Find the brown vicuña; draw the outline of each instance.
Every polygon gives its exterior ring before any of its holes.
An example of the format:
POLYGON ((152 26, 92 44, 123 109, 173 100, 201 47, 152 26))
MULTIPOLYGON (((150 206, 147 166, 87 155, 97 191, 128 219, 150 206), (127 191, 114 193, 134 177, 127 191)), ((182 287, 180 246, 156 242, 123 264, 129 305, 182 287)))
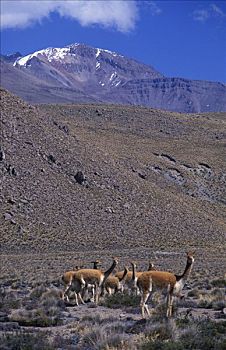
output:
POLYGON ((78 306, 78 297, 83 304, 85 303, 82 298, 81 293, 88 285, 94 285, 95 299, 96 304, 98 303, 100 292, 101 287, 105 282, 107 278, 112 272, 118 263, 117 258, 113 258, 113 262, 111 266, 108 270, 104 272, 100 270, 96 269, 81 269, 77 271, 69 271, 64 274, 62 278, 66 286, 65 290, 63 294, 63 298, 67 297, 66 293, 67 293, 71 290, 73 290, 75 294, 76 303, 78 306))
MULTIPOLYGON (((143 273, 143 271, 136 271, 136 264, 135 262, 131 262, 132 268, 132 273, 131 282, 130 282, 132 291, 137 295, 138 294, 137 281, 138 277, 142 275, 143 273)), ((154 265, 152 262, 149 262, 148 270, 146 271, 151 271, 155 270, 154 265)))
MULTIPOLYGON (((141 274, 144 272, 134 272, 133 269, 133 262, 131 262, 132 267, 132 271, 128 271, 128 272, 125 278, 125 283, 124 281, 125 287, 129 290, 127 291, 137 292, 136 285, 136 281, 140 273, 141 274), (133 278, 133 277, 135 273, 136 278, 133 278)), ((119 279, 123 277, 124 271, 120 271, 115 274, 115 277, 119 278, 119 279)), ((152 269, 154 269, 154 264, 150 262, 149 261, 148 271, 152 269)))
POLYGON ((149 307, 148 309, 147 301, 150 295, 154 288, 167 291, 167 309, 166 316, 168 317, 172 316, 172 312, 173 298, 176 297, 181 297, 181 292, 191 272, 194 261, 193 253, 189 252, 187 254, 187 263, 183 274, 179 276, 169 272, 163 271, 150 271, 144 272, 138 277, 137 281, 137 285, 141 294, 141 304, 140 302, 141 308, 142 316, 145 317, 145 310, 149 317, 150 316, 149 307))
MULTIPOLYGON (((123 282, 125 279, 129 270, 127 269, 129 268, 125 267, 124 272, 121 278, 119 277, 113 276, 109 276, 106 280, 105 285, 104 283, 104 288, 109 295, 119 292, 123 292, 123 282)), ((103 293, 104 295, 104 291, 103 289, 103 293)))

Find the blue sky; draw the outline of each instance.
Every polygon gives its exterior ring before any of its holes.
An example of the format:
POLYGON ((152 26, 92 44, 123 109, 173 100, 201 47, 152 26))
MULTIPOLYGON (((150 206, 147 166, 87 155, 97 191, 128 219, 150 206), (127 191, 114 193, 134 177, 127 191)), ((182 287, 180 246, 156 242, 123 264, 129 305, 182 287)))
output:
POLYGON ((111 50, 153 66, 164 75, 184 78, 226 82, 226 1, 131 1, 116 0, 112 1, 54 0, 16 0, 1 0, 1 53, 8 54, 18 51, 24 55, 48 47, 61 47, 78 42, 84 43, 92 46, 111 50))

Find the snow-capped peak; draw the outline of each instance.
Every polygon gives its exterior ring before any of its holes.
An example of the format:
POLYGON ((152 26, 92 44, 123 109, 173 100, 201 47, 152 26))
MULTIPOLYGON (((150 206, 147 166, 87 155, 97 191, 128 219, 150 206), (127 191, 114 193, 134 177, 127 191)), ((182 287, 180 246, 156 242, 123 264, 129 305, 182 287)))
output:
POLYGON ((61 60, 70 52, 70 48, 66 47, 62 48, 49 48, 37 51, 33 53, 18 59, 14 62, 14 66, 18 64, 18 65, 22 66, 26 66, 28 61, 32 58, 35 57, 41 57, 45 58, 50 62, 53 60, 61 60))
MULTIPOLYGON (((52 47, 40 50, 30 54, 23 57, 18 57, 14 63, 14 67, 15 66, 17 65, 26 67, 28 63, 29 60, 34 57, 37 57, 41 59, 45 59, 49 61, 50 62, 63 60, 67 55, 74 56, 76 55, 75 51, 70 49, 73 49, 83 44, 75 43, 62 48, 54 48, 52 47)), ((97 48, 95 48, 96 53, 95 55, 97 60, 101 53, 106 53, 110 54, 115 57, 117 56, 120 57, 124 57, 116 53, 108 50, 97 48)), ((100 66, 98 65, 97 69, 100 66)))

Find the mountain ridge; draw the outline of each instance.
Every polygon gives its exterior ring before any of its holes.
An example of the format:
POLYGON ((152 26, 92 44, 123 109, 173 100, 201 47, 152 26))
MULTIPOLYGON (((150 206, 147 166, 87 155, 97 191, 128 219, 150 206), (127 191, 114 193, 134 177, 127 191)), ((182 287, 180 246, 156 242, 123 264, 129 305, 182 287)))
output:
MULTIPOLYGON (((166 77, 152 67, 112 51, 77 43, 60 48, 49 48, 36 51, 20 58, 18 53, 14 55, 2 56, 2 61, 10 65, 15 75, 19 72, 24 73, 30 76, 30 80, 35 79, 33 92, 28 89, 23 92, 11 82, 8 81, 7 69, 2 69, 1 85, 31 103, 63 103, 92 102, 96 101, 105 103, 139 105, 150 107, 187 113, 215 111, 226 111, 226 86, 222 83, 180 78, 166 77)), ((26 82, 22 88, 26 90, 26 82)))

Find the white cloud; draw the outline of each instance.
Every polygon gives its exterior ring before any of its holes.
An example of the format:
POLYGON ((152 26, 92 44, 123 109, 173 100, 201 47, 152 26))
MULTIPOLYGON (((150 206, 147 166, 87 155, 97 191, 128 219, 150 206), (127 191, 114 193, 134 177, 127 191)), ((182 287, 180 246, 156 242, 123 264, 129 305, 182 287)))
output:
POLYGON ((212 12, 215 16, 224 17, 226 16, 226 14, 222 11, 220 7, 215 4, 211 4, 210 6, 212 10, 212 12))
POLYGON ((134 29, 138 16, 138 9, 136 1, 132 0, 128 1, 120 0, 115 1, 115 0, 104 1, 100 0, 95 1, 83 0, 64 0, 60 1, 52 0, 22 0, 18 1, 12 0, 1 0, 1 29, 19 27, 21 28, 29 26, 36 22, 40 22, 43 18, 48 17, 53 12, 58 12, 63 17, 69 17, 79 22, 82 26, 99 25, 105 27, 112 27, 121 32, 127 32, 134 29))
POLYGON ((197 21, 204 22, 209 19, 212 18, 221 18, 226 17, 226 15, 222 10, 220 7, 213 3, 214 4, 211 4, 207 7, 200 10, 195 10, 193 13, 193 19, 197 21))
POLYGON ((209 17, 209 13, 208 10, 202 9, 204 10, 195 10, 193 13, 193 19, 197 21, 205 22, 209 17))
POLYGON ((156 15, 160 15, 162 13, 162 9, 156 4, 156 2, 148 0, 143 0, 145 1, 142 1, 144 5, 146 5, 147 8, 153 16, 156 15))

